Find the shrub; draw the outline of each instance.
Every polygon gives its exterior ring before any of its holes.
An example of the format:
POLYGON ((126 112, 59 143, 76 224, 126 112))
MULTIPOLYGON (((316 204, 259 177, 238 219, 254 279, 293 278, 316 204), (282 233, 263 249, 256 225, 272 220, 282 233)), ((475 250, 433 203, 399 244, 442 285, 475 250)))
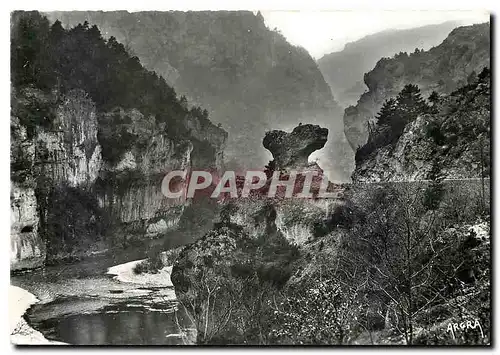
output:
POLYGON ((133 267, 133 271, 135 274, 139 274, 146 273, 155 274, 159 272, 159 270, 165 267, 164 261, 160 252, 154 255, 154 256, 140 262, 136 264, 134 268, 133 267))

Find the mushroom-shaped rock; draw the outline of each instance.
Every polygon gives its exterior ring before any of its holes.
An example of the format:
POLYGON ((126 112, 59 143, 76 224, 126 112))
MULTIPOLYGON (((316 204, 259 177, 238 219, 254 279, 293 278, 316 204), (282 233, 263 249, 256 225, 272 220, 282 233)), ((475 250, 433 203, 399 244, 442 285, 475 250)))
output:
POLYGON ((283 170, 289 168, 300 168, 308 165, 308 157, 315 151, 324 147, 327 141, 328 135, 328 129, 320 127, 319 125, 303 124, 298 126, 290 133, 279 130, 275 130, 267 132, 263 140, 264 147, 270 151, 274 158, 277 170, 283 170))

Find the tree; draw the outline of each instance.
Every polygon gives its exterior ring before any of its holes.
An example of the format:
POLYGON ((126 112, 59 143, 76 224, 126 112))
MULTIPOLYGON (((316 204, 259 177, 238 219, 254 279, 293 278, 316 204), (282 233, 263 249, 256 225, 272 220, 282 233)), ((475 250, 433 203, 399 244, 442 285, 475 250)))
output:
POLYGON ((388 98, 384 103, 381 109, 377 115, 377 125, 382 126, 380 125, 385 125, 392 126, 399 118, 398 104, 395 98, 388 98))
POLYGON ((440 100, 441 99, 439 94, 435 91, 432 91, 428 98, 428 101, 434 105, 436 105, 440 100))
POLYGON ((367 284, 367 280, 345 283, 339 278, 340 272, 337 273, 334 269, 335 264, 330 263, 324 271, 311 276, 302 284, 293 286, 280 296, 281 302, 274 305, 274 315, 273 324, 278 325, 271 330, 271 339, 278 344, 286 344, 345 345, 359 333, 359 325, 356 321, 356 317, 361 311, 362 305, 359 296, 359 291, 367 284))
POLYGON ((425 205, 423 184, 405 182, 359 191, 356 199, 361 208, 361 212, 343 242, 346 255, 343 264, 338 268, 346 272, 357 270, 357 279, 367 278, 370 292, 370 304, 377 305, 378 312, 385 320, 385 327, 393 330, 402 336, 407 344, 413 344, 416 325, 432 323, 427 312, 431 308, 450 299, 449 285, 454 284, 461 264, 459 260, 450 257, 450 251, 457 247, 454 239, 444 240, 442 234, 444 227, 440 220, 441 211, 437 209, 429 210, 425 205))
POLYGON ((427 105, 421 96, 420 90, 417 85, 411 84, 407 84, 401 91, 396 98, 398 107, 402 114, 402 119, 400 123, 405 125, 414 120, 422 113, 426 112, 427 105))
POLYGON ((362 161, 366 157, 379 148, 397 142, 407 124, 413 121, 420 115, 429 111, 429 107, 422 98, 418 86, 411 84, 407 84, 395 98, 390 98, 385 101, 376 117, 376 126, 368 125, 369 136, 367 142, 364 146, 357 149, 356 154, 356 162, 362 161))
POLYGON ((32 84, 46 91, 52 87, 54 78, 51 74, 51 60, 52 60, 50 47, 47 46, 50 28, 49 22, 46 18, 35 11, 26 12, 22 11, 17 11, 12 14, 11 47, 11 75, 13 84, 16 88, 27 85, 32 84))
POLYGON ((478 76, 479 80, 481 81, 485 79, 489 79, 491 74, 490 73, 490 69, 486 67, 484 67, 480 74, 478 76))

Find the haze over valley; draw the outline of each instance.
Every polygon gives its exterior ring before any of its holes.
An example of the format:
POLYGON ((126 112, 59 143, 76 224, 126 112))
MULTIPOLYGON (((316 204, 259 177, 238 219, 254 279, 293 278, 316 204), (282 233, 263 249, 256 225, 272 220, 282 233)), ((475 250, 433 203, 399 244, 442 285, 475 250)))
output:
POLYGON ((17 344, 132 345, 488 345, 493 341, 490 304, 491 46, 489 15, 481 11, 374 12, 128 11, 14 11, 11 16, 11 112, 10 116, 11 246, 11 340, 17 344), (171 172, 180 172, 179 179, 164 181, 171 172), (470 321, 467 330, 448 326, 470 321))

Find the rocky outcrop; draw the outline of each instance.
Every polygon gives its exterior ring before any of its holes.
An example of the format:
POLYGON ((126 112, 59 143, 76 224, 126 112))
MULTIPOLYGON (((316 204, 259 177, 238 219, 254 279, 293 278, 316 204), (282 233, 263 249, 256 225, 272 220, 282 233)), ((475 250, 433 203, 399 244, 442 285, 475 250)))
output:
MULTIPOLYGON (((228 342, 234 343, 257 344, 263 340, 258 338, 262 331, 255 328, 255 320, 269 303, 265 298, 285 285, 296 269, 296 263, 302 249, 314 239, 318 222, 325 218, 330 208, 340 201, 326 201, 311 199, 286 199, 265 197, 267 185, 248 198, 223 201, 220 210, 220 215, 213 229, 201 238, 182 249, 173 267, 171 277, 177 297, 192 317, 197 333, 197 344, 222 344, 228 342)), ((286 175, 286 169, 296 169, 302 172, 313 169, 323 175, 321 168, 315 164, 308 164, 307 159, 312 152, 324 146, 329 131, 319 126, 301 125, 291 132, 273 131, 266 134, 262 144, 273 153, 276 171, 286 175)))
POLYGON ((310 190, 313 198, 293 199, 281 198, 285 195, 278 189, 276 198, 272 199, 266 198, 271 179, 269 179, 261 194, 252 198, 230 203, 234 206, 230 221, 240 226, 249 236, 254 237, 265 235, 267 230, 278 231, 291 245, 303 245, 314 237, 314 226, 317 221, 323 219, 334 206, 340 203, 340 199, 328 199, 318 198, 318 193, 325 177, 328 192, 341 192, 342 188, 338 185, 329 182, 322 168, 316 163, 309 163, 308 159, 311 154, 324 146, 328 136, 328 129, 315 125, 306 124, 295 127, 291 133, 276 130, 267 132, 263 140, 264 147, 270 151, 275 159, 269 163, 270 173, 280 171, 280 179, 287 179, 289 173, 294 170, 297 174, 294 191, 294 196, 301 192, 307 174, 311 173, 315 174, 311 182, 310 190))
POLYGON ((490 97, 490 79, 489 70, 485 70, 469 84, 447 96, 441 97, 440 101, 434 108, 434 113, 423 114, 405 127, 404 131, 395 144, 388 144, 377 149, 368 156, 359 161, 353 174, 353 180, 359 182, 400 181, 425 180, 429 178, 432 170, 438 167, 441 176, 451 179, 477 179, 490 176, 490 122, 491 116, 490 97))
MULTIPOLYGON (((95 187, 95 191, 101 208, 112 218, 128 227, 127 231, 132 234, 137 233, 149 236, 157 236, 175 227, 183 211, 182 202, 166 199, 161 190, 161 182, 164 175, 171 170, 183 170, 190 167, 193 144, 189 141, 182 140, 176 141, 163 134, 164 125, 156 123, 154 117, 146 117, 137 109, 126 110, 117 109, 101 115, 101 121, 117 120, 119 122, 109 126, 110 130, 122 130, 126 132, 132 137, 136 137, 116 161, 108 159, 100 172, 100 176, 95 187), (155 226, 149 227, 150 221, 155 226)), ((114 132, 107 132, 108 126, 103 126, 101 136, 104 140, 114 132)), ((114 149, 111 142, 109 149, 114 149)))
POLYGON ((236 262, 236 256, 252 243, 247 237, 229 228, 225 227, 210 232, 196 242, 183 248, 172 268, 171 280, 175 288, 176 297, 189 313, 193 322, 192 326, 196 329, 197 336, 196 343, 201 344, 211 343, 220 339, 222 333, 227 331, 223 325, 233 321, 239 315, 243 315, 241 309, 233 303, 236 299, 231 297, 230 293, 237 283, 241 284, 238 279, 231 276, 231 268, 236 262))
POLYGON ((293 168, 304 167, 308 165, 308 158, 314 152, 324 147, 327 141, 328 135, 328 129, 315 125, 308 124, 300 125, 293 129, 291 133, 276 130, 267 132, 263 140, 263 146, 271 152, 273 156, 276 165, 276 169, 283 170, 293 168))
POLYGON ((19 185, 15 183, 11 187, 11 219, 10 260, 11 270, 17 270, 35 268, 43 265, 46 255, 45 244, 38 232, 38 222, 37 203, 34 188, 19 185))
MULTIPOLYGON (((55 250, 47 248, 48 240, 57 233, 49 220, 60 207, 60 198, 52 199, 70 189, 79 189, 82 195, 91 195, 90 191, 98 176, 102 167, 101 147, 98 141, 98 126, 96 106, 83 90, 73 90, 61 97, 55 92, 48 94, 32 88, 14 92, 13 103, 15 115, 11 120, 11 140, 12 194, 11 253, 11 270, 37 267, 43 265, 47 256, 46 251, 52 255, 55 250), (30 115, 39 115, 41 110, 46 117, 47 125, 34 128, 27 119, 30 115)), ((62 220, 58 223, 64 224, 62 220)))
MULTIPOLYGON (((83 242, 86 238, 103 239, 103 233, 114 233, 110 230, 90 230, 95 225, 82 226, 80 241, 84 244, 68 254, 70 246, 58 247, 57 235, 67 233, 61 230, 53 230, 55 219, 64 218, 61 209, 61 202, 76 210, 89 208, 81 200, 71 206, 70 199, 84 197, 92 208, 90 219, 112 221, 111 227, 125 240, 138 237, 157 237, 177 227, 188 202, 166 199, 161 190, 162 177, 169 171, 189 169, 195 166, 211 168, 221 168, 224 146, 227 135, 223 130, 195 117, 187 118, 186 123, 192 135, 191 140, 170 138, 162 132, 164 125, 156 123, 153 117, 145 117, 140 111, 117 109, 111 112, 98 114, 92 100, 82 90, 75 90, 64 96, 54 111, 54 120, 50 128, 39 128, 28 138, 26 127, 16 117, 12 117, 12 153, 13 179, 20 182, 13 189, 13 202, 18 205, 11 228, 11 269, 31 268, 42 265, 46 257, 46 243, 50 243, 49 254, 51 259, 87 252, 92 243, 83 242), (102 143, 106 144, 106 122, 112 116, 126 123, 114 125, 113 129, 125 131, 136 139, 115 163, 102 158, 109 156, 109 144, 102 148, 102 143)), ((34 95, 50 104, 52 99, 34 91, 18 94, 16 105, 32 102, 34 95)), ((81 220, 85 214, 78 215, 73 217, 81 220)), ((67 231, 71 236, 75 231, 67 231)))
POLYGON ((209 168, 221 170, 224 165, 224 154, 228 138, 228 133, 221 128, 214 125, 209 121, 190 116, 188 116, 185 122, 186 127, 190 132, 191 136, 196 140, 193 146, 193 150, 196 152, 193 155, 193 167, 202 168, 209 168))
MULTIPOLYGON (((31 183, 32 187, 24 191, 15 199, 22 209, 27 209, 33 213, 30 220, 16 220, 11 226, 12 269, 29 268, 42 265, 45 258, 45 238, 53 239, 64 230, 53 230, 56 214, 62 218, 61 199, 71 205, 70 199, 83 194, 91 207, 94 199, 98 202, 93 208, 90 218, 98 221, 104 219, 112 222, 111 228, 121 235, 119 240, 141 237, 157 237, 177 228, 184 210, 190 203, 165 198, 161 190, 162 179, 168 171, 189 169, 195 166, 220 169, 223 158, 223 151, 227 133, 211 124, 192 117, 186 121, 193 135, 191 140, 171 138, 162 133, 163 125, 158 125, 152 117, 147 118, 139 111, 118 109, 111 112, 97 115, 95 106, 83 91, 73 91, 64 98, 56 110, 54 124, 50 129, 38 129, 30 140, 27 136, 25 128, 15 116, 12 124, 14 136, 12 150, 15 171, 12 176, 22 179, 22 184, 31 183), (115 130, 124 130, 137 139, 130 145, 117 162, 111 162, 102 158, 102 142, 106 143, 105 121, 112 116, 126 123, 114 126, 115 130), (20 233, 26 223, 34 226, 30 232, 20 233), (37 212, 37 196, 40 201, 37 212)), ((94 234, 94 240, 103 239, 103 233, 113 233, 111 229, 91 231, 92 226, 83 226, 79 243, 94 234)), ((68 256, 67 246, 59 248, 55 239, 49 249, 51 259, 68 256)), ((72 251, 69 255, 76 256, 89 250, 89 243, 72 251)), ((79 200, 78 208, 88 208, 79 200)), ((78 219, 84 218, 84 214, 74 217, 78 219)), ((76 205, 67 207, 77 209, 76 205)))
POLYGON ((124 130, 137 139, 128 148, 117 163, 108 162, 101 172, 96 190, 100 206, 112 216, 129 227, 128 231, 152 237, 161 235, 176 228, 185 209, 191 201, 166 199, 161 190, 162 178, 171 170, 205 169, 221 169, 224 149, 227 133, 216 127, 209 121, 190 116, 186 117, 185 124, 191 135, 191 140, 167 136, 163 132, 166 125, 156 123, 154 117, 146 117, 136 109, 126 111, 120 109, 103 115, 102 120, 108 120, 119 117, 119 123, 111 128, 124 130))
POLYGON ((52 129, 39 130, 34 140, 36 147, 35 161, 41 165, 39 175, 43 174, 46 179, 50 179, 55 184, 66 184, 70 186, 89 186, 97 179, 102 164, 101 147, 97 139, 98 129, 97 114, 95 105, 85 92, 81 90, 74 90, 65 95, 56 111, 52 129))
POLYGON ((391 97, 395 97, 405 85, 410 83, 418 85, 424 98, 434 91, 443 94, 448 94, 459 87, 465 84, 470 76, 474 77, 485 67, 490 67, 490 26, 488 22, 483 24, 461 27, 454 29, 441 44, 427 51, 416 51, 410 54, 404 53, 398 54, 392 58, 382 58, 371 71, 364 75, 364 81, 369 90, 362 94, 356 105, 346 108, 344 115, 344 132, 351 146, 354 150, 366 143, 368 135, 367 122, 373 120, 385 100, 391 97))
POLYGON ((176 228, 184 210, 188 206, 188 201, 183 201, 167 199, 163 194, 161 190, 161 175, 155 179, 144 177, 130 177, 130 175, 117 175, 116 180, 108 179, 99 181, 96 189, 99 205, 110 216, 124 226, 126 226, 127 233, 130 233, 129 237, 134 237, 135 233, 140 236, 155 237, 162 235, 166 232, 176 228))

